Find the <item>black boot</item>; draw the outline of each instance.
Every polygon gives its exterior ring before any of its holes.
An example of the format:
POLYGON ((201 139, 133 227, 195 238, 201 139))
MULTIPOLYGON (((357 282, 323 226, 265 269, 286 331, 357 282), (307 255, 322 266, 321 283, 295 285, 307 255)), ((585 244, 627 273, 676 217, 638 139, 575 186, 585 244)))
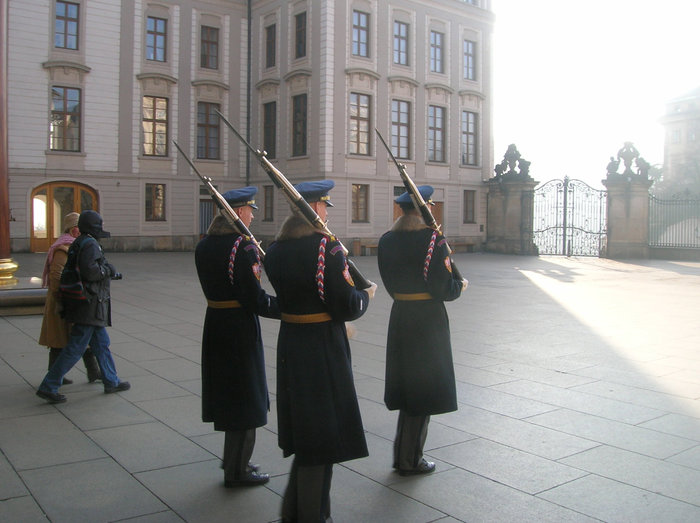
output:
POLYGON ((90 384, 98 380, 101 380, 101 374, 98 363, 94 354, 92 350, 88 347, 85 352, 83 356, 83 361, 85 365, 87 372, 88 380, 90 384))
MULTIPOLYGON (((50 370, 53 364, 61 353, 62 348, 49 348, 49 360, 48 369, 50 370)), ((69 379, 64 377, 62 383, 64 385, 72 384, 74 382, 69 379)))

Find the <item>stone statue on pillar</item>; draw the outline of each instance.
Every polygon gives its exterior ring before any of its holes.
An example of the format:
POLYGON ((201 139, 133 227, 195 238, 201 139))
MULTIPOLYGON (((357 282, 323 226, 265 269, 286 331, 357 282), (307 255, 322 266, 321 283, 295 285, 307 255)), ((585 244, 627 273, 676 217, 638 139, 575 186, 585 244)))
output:
POLYGON ((632 142, 624 142, 624 146, 618 150, 617 158, 611 156, 607 167, 606 180, 622 180, 631 181, 648 180, 648 176, 651 165, 642 157, 632 142), (622 160, 625 169, 622 173, 618 173, 619 165, 622 160), (636 168, 637 172, 632 169, 633 161, 636 168))
POLYGON ((532 179, 529 174, 529 170, 531 162, 526 160, 522 157, 515 144, 510 144, 501 162, 495 166, 494 170, 496 174, 495 178, 500 181, 505 180, 510 180, 531 181, 532 179))

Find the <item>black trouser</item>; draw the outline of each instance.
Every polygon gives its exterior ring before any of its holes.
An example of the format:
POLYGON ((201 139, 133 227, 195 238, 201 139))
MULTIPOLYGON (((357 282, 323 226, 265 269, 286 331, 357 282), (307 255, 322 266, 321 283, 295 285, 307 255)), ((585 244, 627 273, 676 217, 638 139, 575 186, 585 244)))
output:
POLYGON ((245 476, 248 471, 248 465, 252 455, 255 443, 256 434, 254 429, 241 430, 225 431, 225 437, 222 468, 224 469, 225 479, 230 480, 240 479, 245 476))
POLYGON ((396 436, 394 443, 394 456, 393 467, 402 470, 409 470, 415 468, 423 457, 423 449, 427 436, 428 427, 430 416, 410 416, 401 410, 399 413, 396 436))
POLYGON ((288 484, 284 496, 282 508, 282 517, 284 523, 314 523, 325 522, 330 516, 330 491, 332 476, 332 464, 327 464, 312 466, 304 466, 298 465, 296 456, 293 461, 288 484))

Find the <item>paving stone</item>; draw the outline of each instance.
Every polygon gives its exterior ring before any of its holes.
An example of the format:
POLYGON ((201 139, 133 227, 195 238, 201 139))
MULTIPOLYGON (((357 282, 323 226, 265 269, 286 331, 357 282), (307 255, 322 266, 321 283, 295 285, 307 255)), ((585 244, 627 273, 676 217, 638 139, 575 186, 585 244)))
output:
POLYGON ((561 407, 630 424, 639 424, 661 416, 662 412, 658 410, 619 401, 600 398, 580 391, 538 383, 527 380, 523 380, 495 386, 493 388, 520 398, 529 398, 552 406, 561 407))
POLYGON ((688 416, 677 414, 667 414, 641 424, 639 426, 646 428, 692 440, 700 443, 700 418, 696 417, 688 416))
POLYGON ((169 357, 169 358, 157 360, 140 362, 140 366, 154 374, 161 377, 166 380, 173 382, 189 380, 201 378, 201 365, 185 359, 177 357, 169 357))
POLYGON ((675 521, 680 522, 698 521, 700 517, 700 507, 692 505, 651 492, 598 476, 591 475, 553 489, 540 495, 543 498, 602 521, 656 522, 660 521, 669 522, 675 521))
POLYGON ((88 431, 85 433, 94 441, 108 454, 130 472, 140 472, 193 462, 217 460, 212 454, 171 429, 157 422, 152 422, 88 431))
POLYGON ((562 463, 626 484, 657 493, 682 501, 693 504, 700 508, 700 471, 677 464, 604 445, 595 449, 561 460, 562 463), (659 478, 665 478, 662 482, 659 478))
POLYGON ((245 487, 227 489, 223 487, 223 476, 220 470, 209 462, 200 462, 135 474, 136 478, 184 520, 190 522, 199 522, 236 521, 236 523, 257 523, 279 520, 281 497, 265 486, 245 487))
POLYGON ((696 399, 679 397, 667 392, 648 390, 626 385, 604 381, 600 381, 573 388, 571 389, 591 394, 599 397, 610 398, 615 400, 646 407, 657 410, 661 412, 667 411, 681 414, 685 414, 689 412, 700 412, 700 401, 696 399))
POLYGON ((29 495, 27 490, 21 481, 19 476, 7 460, 4 455, 0 454, 0 500, 5 500, 13 498, 29 495))
POLYGON ((68 402, 56 406, 63 415, 83 431, 136 424, 153 421, 152 417, 129 401, 128 395, 130 391, 126 391, 112 394, 104 394, 104 388, 101 383, 87 384, 83 392, 79 392, 67 394, 68 402))
POLYGON ((632 451, 649 456, 664 459, 695 446, 695 442, 682 438, 651 430, 565 409, 555 411, 531 417, 528 421, 556 430, 623 449, 632 451))
POLYGON ((56 411, 55 407, 49 405, 44 402, 47 414, 41 415, 4 419, 0 425, 0 448, 14 468, 19 471, 60 464, 76 462, 105 457, 104 452, 72 423, 56 411))
POLYGON ((211 431, 208 426, 201 421, 201 398, 194 395, 193 395, 141 401, 135 404, 141 408, 149 414, 180 433, 188 437, 196 436, 210 433, 211 431))
POLYGON ((508 394, 508 384, 519 382, 512 382, 494 385, 488 388, 476 386, 468 383, 458 382, 457 387, 457 395, 459 403, 479 408, 510 417, 521 419, 553 410, 557 407, 545 401, 538 401, 538 398, 529 399, 526 395, 508 394))
POLYGON ((583 471, 560 463, 527 453, 480 438, 461 443, 432 450, 430 454, 452 465, 530 494, 536 494, 586 475, 583 471), (536 469, 537 473, 533 474, 536 469))
POLYGON ((461 521, 506 522, 521 523, 526 521, 550 522, 554 523, 594 521, 554 503, 538 498, 472 473, 456 468, 442 473, 435 473, 424 476, 415 476, 391 487, 409 497, 433 507, 440 507, 440 510, 461 521))
POLYGON ((9 498, 0 500, 0 521, 7 522, 38 523, 46 523, 47 519, 44 513, 32 496, 26 496, 9 498))
POLYGON ((550 459, 559 459, 599 445, 594 441, 537 425, 525 420, 520 420, 483 410, 463 405, 457 412, 445 414, 441 416, 440 422, 447 425, 501 444, 550 459))
POLYGON ((409 496, 403 495, 396 491, 396 486, 389 488, 378 483, 364 480, 363 476, 340 465, 334 465, 333 470, 333 479, 331 491, 331 514, 334 520, 341 522, 386 521, 399 521, 403 523, 425 523, 434 521, 446 515, 428 503, 422 503, 409 496))
POLYGON ((115 521, 163 511, 168 508, 146 488, 110 458, 104 458, 63 465, 58 465, 23 471, 21 476, 50 520, 55 523, 73 523, 77 521, 115 521))

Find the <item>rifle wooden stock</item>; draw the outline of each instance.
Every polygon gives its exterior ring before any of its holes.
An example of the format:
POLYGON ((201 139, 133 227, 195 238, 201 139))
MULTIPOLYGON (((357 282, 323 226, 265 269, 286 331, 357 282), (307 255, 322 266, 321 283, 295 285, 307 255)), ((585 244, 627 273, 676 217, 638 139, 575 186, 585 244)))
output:
POLYGON ((201 174, 188 156, 184 152, 175 140, 173 140, 174 145, 190 166, 195 173, 201 180, 226 219, 241 235, 249 237, 253 243, 257 246, 261 258, 264 258, 265 253, 257 240, 235 211, 213 185, 210 178, 206 177, 201 174))
POLYGON ((338 241, 346 257, 350 273, 358 288, 362 290, 371 287, 370 283, 360 272, 352 260, 347 257, 349 252, 339 239, 328 229, 327 225, 318 215, 309 204, 289 181, 284 174, 275 167, 268 159, 265 151, 253 148, 220 111, 216 110, 217 114, 225 124, 258 160, 264 170, 268 175, 276 186, 281 189, 288 201, 298 209, 305 220, 315 228, 338 241))
MULTIPOLYGON (((404 164, 399 163, 379 131, 375 128, 376 133, 398 170, 406 190, 410 196, 414 206, 420 213, 427 226, 441 234, 441 227, 436 221, 428 205, 423 198, 418 188, 407 172, 404 164)), ((453 260, 451 260, 452 270, 454 277, 459 280, 463 279, 461 274, 458 269, 453 260)), ((453 252, 445 237, 445 244, 450 255, 453 252)))

